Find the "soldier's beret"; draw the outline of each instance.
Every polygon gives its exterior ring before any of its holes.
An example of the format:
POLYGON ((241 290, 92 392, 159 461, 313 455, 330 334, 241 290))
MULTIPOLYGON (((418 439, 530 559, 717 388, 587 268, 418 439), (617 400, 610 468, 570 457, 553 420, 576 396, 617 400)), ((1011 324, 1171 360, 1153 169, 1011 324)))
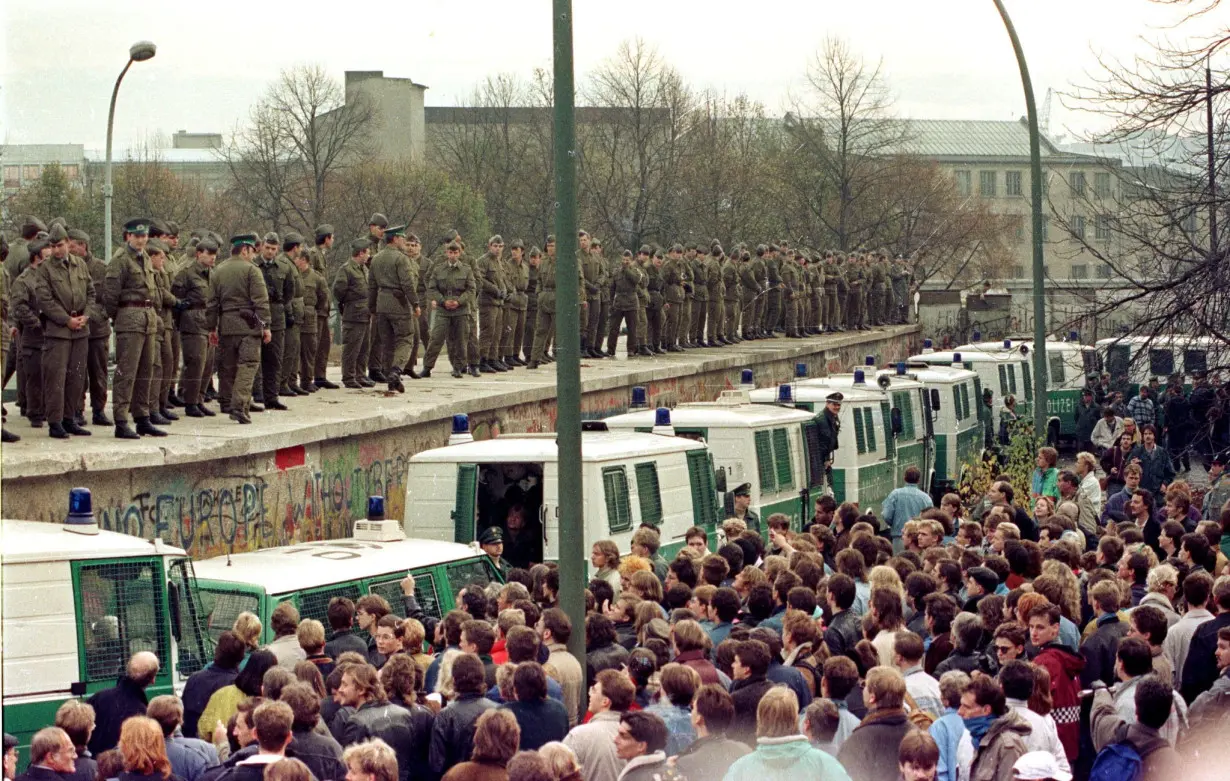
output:
POLYGON ((371 241, 365 238, 361 238, 354 240, 350 243, 350 247, 352 256, 370 248, 372 243, 371 241))
POLYGON ((318 225, 314 230, 314 234, 317 239, 321 239, 330 235, 334 234, 335 231, 332 225, 327 223, 318 225))
POLYGON ((231 246, 248 246, 255 247, 261 242, 256 233, 243 233, 232 236, 230 242, 231 246))
POLYGON ((509 249, 524 249, 524 245, 522 239, 513 239, 509 244, 509 249))
POLYGON ((67 231, 68 238, 77 241, 83 242, 88 244, 90 241, 90 235, 85 231, 78 228, 72 228, 67 231))
POLYGON ((196 251, 201 252, 201 251, 208 252, 217 253, 219 249, 218 245, 211 237, 206 237, 199 240, 195 247, 196 251))
POLYGON ((46 231, 48 228, 46 224, 36 216, 30 215, 24 218, 20 227, 20 228, 23 233, 32 228, 41 231, 46 231))
POLYGON ((297 232, 292 231, 285 234, 282 241, 284 247, 288 247, 296 245, 301 245, 304 241, 304 237, 297 232))
POLYGON ((264 243, 277 245, 281 243, 280 238, 278 233, 271 231, 264 235, 264 243))
POLYGON ((52 224, 48 233, 48 241, 53 244, 67 239, 68 237, 67 231, 62 223, 56 223, 52 224))
POLYGON ((381 213, 375 213, 369 218, 368 225, 371 226, 375 226, 380 228, 384 228, 388 227, 388 220, 386 216, 381 213))
POLYGON ((137 218, 129 221, 125 224, 123 229, 125 233, 136 235, 148 235, 150 231, 150 220, 147 218, 137 218))

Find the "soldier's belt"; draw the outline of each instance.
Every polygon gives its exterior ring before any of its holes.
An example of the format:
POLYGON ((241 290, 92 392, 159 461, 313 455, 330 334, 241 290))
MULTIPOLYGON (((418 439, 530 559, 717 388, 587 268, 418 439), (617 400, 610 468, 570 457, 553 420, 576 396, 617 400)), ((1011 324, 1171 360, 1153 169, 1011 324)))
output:
POLYGON ((118 303, 118 308, 149 308, 153 306, 152 302, 148 300, 144 301, 122 301, 118 303))

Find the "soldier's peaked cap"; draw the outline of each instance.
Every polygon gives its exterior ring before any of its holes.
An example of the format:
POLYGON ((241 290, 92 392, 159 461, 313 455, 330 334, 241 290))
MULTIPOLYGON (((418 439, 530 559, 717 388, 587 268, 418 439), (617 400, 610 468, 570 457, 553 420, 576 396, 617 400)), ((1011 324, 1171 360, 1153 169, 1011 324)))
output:
POLYGON ((80 241, 88 244, 90 241, 90 237, 87 232, 79 228, 73 228, 67 231, 68 238, 76 241, 80 241))
POLYGON ((834 392, 826 396, 826 402, 830 402, 841 403, 844 399, 844 395, 840 392, 834 392))
POLYGON ((330 224, 325 223, 316 226, 314 233, 317 238, 322 238, 331 235, 335 233, 334 227, 330 224))
POLYGON ((53 244, 68 239, 68 234, 63 224, 57 223, 52 225, 48 234, 48 241, 53 244))
POLYGON ((390 226, 386 229, 385 234, 386 238, 390 238, 401 235, 404 235, 407 227, 404 223, 399 225, 390 226))
POLYGON ((243 233, 234 235, 230 239, 231 246, 248 246, 255 247, 260 240, 256 233, 243 233))
POLYGON ((371 226, 376 226, 382 228, 388 227, 388 220, 386 216, 381 213, 375 213, 369 218, 368 225, 371 226))
POLYGON ((286 246, 301 245, 304 241, 304 237, 297 232, 292 231, 285 234, 283 238, 283 245, 286 246))
POLYGON ((350 242, 350 247, 352 255, 356 255, 361 252, 370 248, 371 246, 371 241, 365 238, 359 238, 350 242))
POLYGON ((137 235, 148 235, 150 231, 150 220, 146 218, 137 218, 128 221, 123 227, 125 233, 137 235))
POLYGON ((275 245, 280 244, 280 238, 278 233, 272 231, 265 234, 264 238, 264 242, 268 244, 273 244, 275 245))

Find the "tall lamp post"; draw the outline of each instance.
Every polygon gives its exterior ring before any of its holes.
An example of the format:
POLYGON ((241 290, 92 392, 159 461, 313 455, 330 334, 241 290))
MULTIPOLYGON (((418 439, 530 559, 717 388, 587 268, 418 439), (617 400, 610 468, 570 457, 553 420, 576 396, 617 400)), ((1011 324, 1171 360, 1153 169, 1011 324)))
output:
POLYGON ((1040 134, 1035 97, 1027 64, 1020 41, 1002 0, 993 0, 1009 35, 1017 60, 1025 95, 1030 143, 1032 222, 1032 286, 1034 321, 1033 384, 1033 418, 1035 435, 1044 437, 1046 433, 1046 401, 1047 369, 1045 344, 1047 327, 1045 306, 1042 195, 1042 171, 1040 155, 1040 134))
POLYGON ((104 199, 104 244, 105 260, 110 258, 112 244, 112 200, 113 196, 112 173, 112 157, 113 127, 117 97, 121 82, 133 63, 147 61, 156 55, 156 45, 148 41, 139 41, 130 47, 130 58, 120 73, 116 80, 110 102, 107 126, 105 168, 104 174, 105 180, 103 191, 104 199))

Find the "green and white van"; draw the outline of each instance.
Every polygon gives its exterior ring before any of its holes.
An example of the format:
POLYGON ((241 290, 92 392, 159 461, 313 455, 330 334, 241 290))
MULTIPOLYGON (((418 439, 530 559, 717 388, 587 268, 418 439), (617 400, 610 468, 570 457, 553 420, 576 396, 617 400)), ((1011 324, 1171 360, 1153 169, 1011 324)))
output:
MULTIPOLYGON (((724 479, 727 490, 723 492, 724 519, 733 513, 733 489, 746 482, 751 485, 750 509, 764 522, 772 513, 785 513, 795 529, 811 517, 811 500, 820 494, 823 484, 823 467, 814 444, 814 415, 803 410, 752 403, 746 390, 725 390, 717 401, 680 404, 669 412, 676 436, 696 439, 707 444, 715 466, 724 479)), ((655 423, 656 410, 643 409, 603 419, 610 430, 649 432, 655 423)))
POLYGON ((3 729, 17 736, 23 758, 34 733, 53 723, 56 710, 67 699, 86 696, 116 684, 132 654, 143 651, 155 652, 161 662, 160 672, 148 691, 150 697, 182 689, 188 676, 212 660, 213 647, 205 633, 195 592, 192 564, 185 551, 162 542, 101 530, 91 523, 58 524, 7 519, 0 522, 0 552, 3 605, 0 616, 3 646, 3 729))
POLYGON ((851 376, 806 380, 795 384, 754 390, 748 394, 754 403, 782 405, 804 409, 817 414, 823 411, 826 397, 835 391, 840 391, 844 397, 840 416, 839 445, 832 464, 832 491, 835 501, 857 502, 861 509, 879 513, 883 500, 898 485, 906 467, 912 464, 919 467, 925 477, 930 471, 925 459, 928 445, 919 446, 920 440, 929 440, 928 420, 915 405, 921 386, 905 399, 912 409, 913 432, 904 427, 904 406, 898 407, 899 415, 894 415, 893 397, 874 384, 857 381, 866 374, 860 369, 851 376), (892 435, 894 419, 900 417, 902 425, 901 440, 892 435), (898 457, 898 441, 905 445, 904 457, 898 457), (826 384, 831 378, 835 384, 826 384))
MULTIPOLYGON (((468 543, 484 528, 503 524, 510 504, 521 504, 532 529, 541 536, 542 552, 534 561, 558 561, 560 528, 558 451, 555 434, 509 434, 478 442, 460 434, 455 444, 414 454, 408 463, 405 528, 408 535, 437 540, 468 543)), ((715 472, 709 448, 702 442, 674 436, 667 421, 662 434, 607 431, 603 422, 586 422, 582 437, 582 464, 585 506, 585 545, 611 538, 623 553, 629 551, 632 535, 642 522, 659 528, 663 555, 669 558, 684 542, 685 531, 695 523, 712 532, 720 520, 715 472)), ((455 431, 469 424, 455 416, 455 431)))
POLYGON ((977 373, 980 381, 978 398, 971 400, 981 409, 980 402, 983 389, 989 389, 993 392, 992 411, 992 421, 998 422, 1000 412, 1003 408, 1003 398, 1011 393, 1016 399, 1016 412, 1022 418, 1029 419, 1032 413, 1033 379, 1030 358, 1032 352, 1028 347, 1023 351, 1018 347, 992 352, 973 350, 958 350, 923 353, 910 357, 909 363, 924 363, 935 366, 954 366, 954 360, 960 359, 957 365, 977 373))
POLYGON ((330 600, 340 596, 355 600, 367 594, 378 594, 388 600, 395 614, 401 615, 402 598, 401 581, 408 573, 415 577, 415 592, 419 605, 428 614, 438 619, 454 607, 457 594, 469 584, 485 585, 501 579, 487 556, 474 546, 431 540, 406 538, 398 521, 357 521, 353 538, 316 541, 216 557, 196 562, 197 585, 204 611, 207 631, 213 639, 231 627, 240 612, 249 611, 259 616, 263 625, 262 644, 274 640, 270 617, 279 602, 294 602, 302 618, 314 618, 328 627, 327 607, 330 600))
POLYGON ((1185 388, 1190 389, 1193 374, 1226 365, 1224 360, 1229 357, 1224 345, 1209 337, 1176 335, 1128 336, 1098 340, 1095 346, 1103 370, 1111 374, 1113 384, 1119 388, 1122 377, 1127 377, 1128 383, 1127 399, 1136 394, 1140 386, 1156 376, 1164 386, 1171 375, 1180 374, 1185 388))
POLYGON ((989 413, 979 402, 981 395, 981 384, 977 373, 963 368, 912 363, 893 370, 882 370, 879 376, 894 375, 901 371, 924 386, 925 407, 929 410, 934 439, 934 453, 930 492, 936 498, 954 490, 959 483, 964 465, 978 461, 985 442, 985 415, 989 413))
MULTIPOLYGON (((1081 398, 1081 391, 1085 387, 1088 375, 1097 371, 1098 357, 1094 347, 1081 344, 1074 339, 1070 341, 1046 340, 1045 345, 1047 370, 1046 387, 1047 409, 1047 444, 1057 446, 1061 441, 1071 441, 1076 439, 1076 423, 1074 415, 1081 398)), ((993 352, 997 350, 1003 351, 1002 344, 993 342, 980 342, 955 348, 959 353, 971 349, 993 352)), ((1034 343, 1032 339, 1010 339, 1013 349, 1025 348, 1029 351, 1026 355, 1032 369, 1034 343)))

